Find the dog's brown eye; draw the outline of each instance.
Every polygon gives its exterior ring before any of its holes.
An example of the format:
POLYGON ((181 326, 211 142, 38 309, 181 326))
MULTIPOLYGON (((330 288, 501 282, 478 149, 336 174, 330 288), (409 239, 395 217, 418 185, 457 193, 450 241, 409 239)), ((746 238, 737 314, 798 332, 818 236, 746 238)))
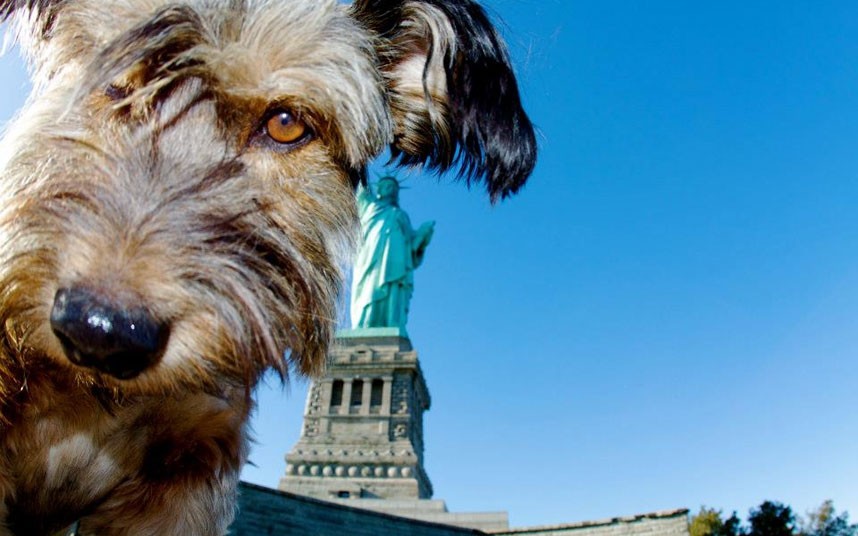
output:
POLYGON ((125 99, 130 96, 132 92, 131 88, 127 86, 123 86, 116 84, 110 84, 105 90, 105 95, 110 99, 114 101, 119 101, 125 99))
POLYGON ((271 115, 266 122, 266 131, 268 136, 274 141, 281 144, 290 144, 301 140, 308 134, 308 128, 297 116, 287 111, 278 111, 271 115))

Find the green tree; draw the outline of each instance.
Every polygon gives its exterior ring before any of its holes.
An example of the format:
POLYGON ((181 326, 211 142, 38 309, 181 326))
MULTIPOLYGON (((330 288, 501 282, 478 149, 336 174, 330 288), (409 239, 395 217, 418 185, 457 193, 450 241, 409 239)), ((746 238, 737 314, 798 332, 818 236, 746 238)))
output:
POLYGON ((690 536, 743 536, 741 522, 734 511, 726 521, 722 520, 722 512, 713 508, 708 508, 702 505, 700 510, 696 515, 692 516, 689 528, 690 532, 690 536))
POLYGON ((700 510, 696 515, 692 516, 689 528, 690 536, 717 536, 720 532, 724 524, 721 518, 721 511, 701 506, 700 510))
POLYGON ((749 536, 791 536, 795 534, 795 517, 790 507, 777 502, 765 501, 756 509, 750 511, 748 520, 750 525, 749 536))
POLYGON ((835 509, 831 500, 826 500, 815 510, 808 513, 806 519, 802 521, 800 533, 804 536, 858 536, 858 524, 854 524, 850 525, 848 521, 848 513, 845 512, 838 514, 835 509))
POLYGON ((747 534, 745 530, 742 528, 740 519, 737 516, 735 510, 731 516, 724 523, 718 536, 742 536, 747 534))

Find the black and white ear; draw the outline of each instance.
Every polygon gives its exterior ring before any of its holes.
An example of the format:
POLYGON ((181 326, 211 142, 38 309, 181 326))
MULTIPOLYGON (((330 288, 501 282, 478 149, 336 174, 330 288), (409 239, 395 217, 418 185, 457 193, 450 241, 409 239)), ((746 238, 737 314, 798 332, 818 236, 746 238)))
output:
POLYGON ((459 163, 459 175, 469 182, 483 180, 493 201, 509 196, 519 190, 531 173, 536 161, 536 143, 532 125, 522 107, 515 77, 504 45, 482 8, 471 0, 356 0, 352 7, 355 17, 381 38, 378 51, 388 86, 389 100, 395 127, 392 153, 400 165, 422 164, 431 169, 444 171, 459 163))

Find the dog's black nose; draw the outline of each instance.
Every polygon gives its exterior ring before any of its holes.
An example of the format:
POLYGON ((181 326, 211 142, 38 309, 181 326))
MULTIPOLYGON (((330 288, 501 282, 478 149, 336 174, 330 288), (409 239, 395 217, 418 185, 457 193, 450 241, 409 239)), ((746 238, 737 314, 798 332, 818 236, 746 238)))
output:
POLYGON ((78 365, 95 368, 119 379, 132 379, 159 360, 167 341, 169 330, 165 325, 156 321, 149 312, 142 308, 122 308, 86 289, 78 288, 63 288, 56 293, 50 319, 52 329, 60 341, 69 360, 78 365))

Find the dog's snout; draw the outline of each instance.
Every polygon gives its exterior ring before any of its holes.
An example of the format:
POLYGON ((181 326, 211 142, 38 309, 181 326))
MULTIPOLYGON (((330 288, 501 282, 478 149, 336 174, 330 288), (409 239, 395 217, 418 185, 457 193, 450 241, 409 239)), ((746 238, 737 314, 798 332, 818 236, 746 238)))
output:
POLYGON ((60 341, 69 360, 80 366, 91 367, 120 379, 132 379, 159 360, 167 341, 169 330, 166 325, 157 321, 144 307, 126 307, 113 303, 89 290, 75 287, 61 289, 56 293, 50 317, 51 328, 60 341))

